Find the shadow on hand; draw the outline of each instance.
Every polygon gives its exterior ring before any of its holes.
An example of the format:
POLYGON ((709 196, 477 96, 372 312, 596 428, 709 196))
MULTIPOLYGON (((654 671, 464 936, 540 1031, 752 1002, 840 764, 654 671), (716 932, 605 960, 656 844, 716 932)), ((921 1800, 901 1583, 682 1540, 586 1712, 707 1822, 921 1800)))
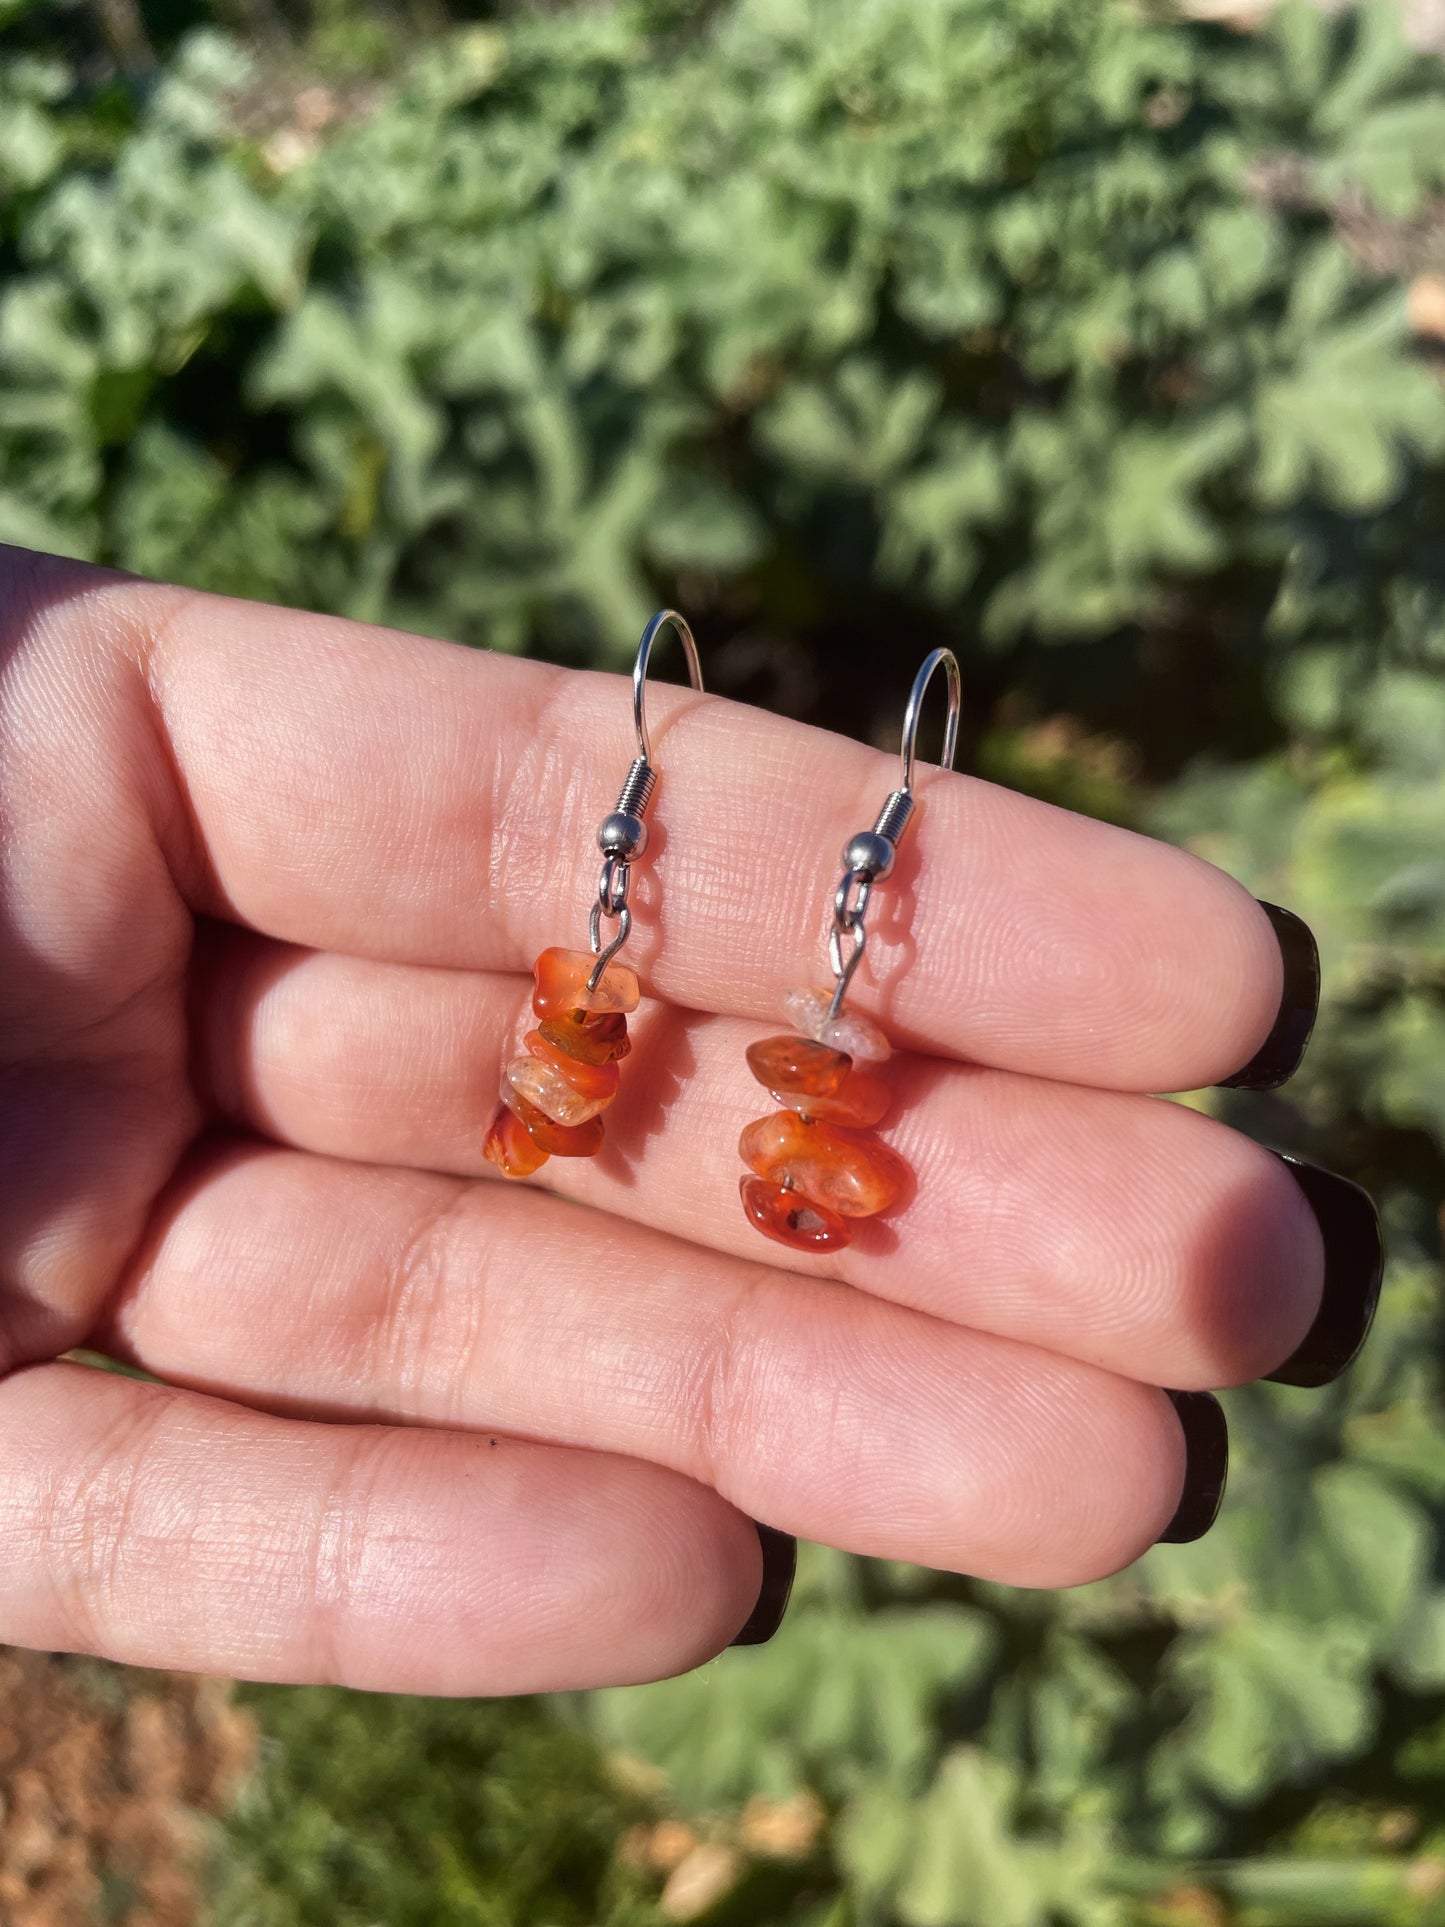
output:
POLYGON ((73 562, 0 546, 0 1370, 53 1355, 82 1342, 143 1230, 151 1203, 195 1130, 197 1117, 187 1089, 183 990, 189 923, 149 827, 139 765, 154 745, 138 739, 123 705, 130 671, 101 624, 75 620, 75 605, 116 576, 73 562))

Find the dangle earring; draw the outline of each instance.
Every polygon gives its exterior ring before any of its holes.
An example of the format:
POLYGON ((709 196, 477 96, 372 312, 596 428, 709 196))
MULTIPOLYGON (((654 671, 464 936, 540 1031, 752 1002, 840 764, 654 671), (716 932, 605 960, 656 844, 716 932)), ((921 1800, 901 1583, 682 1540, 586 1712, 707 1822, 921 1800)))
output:
POLYGON ((701 693, 704 686, 695 642, 687 622, 676 611, 662 610, 649 621, 641 637, 633 671, 633 714, 638 753, 626 776, 615 810, 603 820, 596 839, 603 856, 596 901, 590 913, 590 951, 548 947, 535 961, 532 1007, 539 1024, 525 1036, 526 1053, 508 1063, 501 1086, 501 1104, 485 1140, 484 1156, 508 1177, 527 1177, 553 1156, 595 1156, 605 1138, 601 1113, 611 1102, 619 1086, 619 1062, 630 1050, 626 1019, 641 1001, 637 972, 614 959, 631 934, 632 914, 628 904, 631 865, 645 853, 649 837, 645 818, 657 781, 645 715, 645 684, 651 648, 660 630, 670 622, 684 648, 691 686, 701 693), (618 926, 605 947, 602 940, 603 918, 618 926))
POLYGON ((946 670, 948 705, 942 767, 954 764, 961 706, 960 672, 954 653, 942 647, 926 657, 913 684, 903 725, 901 786, 889 795, 872 830, 854 835, 843 850, 844 873, 836 889, 828 958, 836 980, 832 990, 797 988, 783 997, 783 1010, 801 1034, 768 1037, 747 1048, 748 1067, 782 1109, 745 1127, 738 1149, 750 1172, 739 1181, 743 1207, 750 1222, 767 1237, 801 1251, 839 1250, 851 1243, 854 1221, 879 1215, 893 1205, 911 1175, 905 1162, 871 1133, 890 1107, 890 1092, 874 1068, 891 1056, 890 1044, 873 1022, 843 1010, 847 990, 863 958, 866 941, 865 917, 874 886, 891 874, 899 842, 914 812, 913 777, 919 713, 928 684, 940 665, 946 670))

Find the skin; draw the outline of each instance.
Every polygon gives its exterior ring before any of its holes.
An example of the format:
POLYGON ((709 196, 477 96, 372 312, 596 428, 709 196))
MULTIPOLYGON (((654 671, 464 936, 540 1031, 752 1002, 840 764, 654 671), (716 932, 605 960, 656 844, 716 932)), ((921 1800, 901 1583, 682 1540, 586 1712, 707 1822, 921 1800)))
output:
POLYGON ((886 1137, 917 1172, 915 1195, 834 1258, 793 1257, 748 1229, 736 1199, 738 1130, 769 1105, 743 1063, 790 984, 818 981, 839 847, 897 780, 895 758, 737 705, 663 686, 648 695, 660 784, 629 954, 648 991, 602 1153, 508 1186, 480 1158, 501 1067, 527 1029, 530 961, 544 945, 582 943, 598 865, 593 835, 633 751, 626 683, 0 551, 0 1640, 170 1667, 438 1694, 540 1691, 663 1676, 715 1654, 747 1619, 761 1578, 754 1518, 829 1544, 1032 1587, 1075 1584, 1127 1565, 1165 1528, 1182 1490, 1183 1436, 1160 1387, 1215 1388, 1272 1370, 1310 1327, 1323 1280, 1320 1235, 1297 1186, 1269 1154, 1206 1118, 1148 1095, 1226 1078, 1261 1046, 1282 994, 1277 941, 1248 893, 1192 856, 962 776, 929 771, 896 873, 880 890, 854 1002, 899 1044, 886 1137), (63 1361, 71 1347, 102 1349, 164 1380, 157 1386, 63 1361))

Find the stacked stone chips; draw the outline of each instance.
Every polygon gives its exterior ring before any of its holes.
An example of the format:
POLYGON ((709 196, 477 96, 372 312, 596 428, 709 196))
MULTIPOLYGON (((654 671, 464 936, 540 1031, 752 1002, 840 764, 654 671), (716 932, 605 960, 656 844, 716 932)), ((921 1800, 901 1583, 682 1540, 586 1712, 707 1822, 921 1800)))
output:
POLYGON ((750 1172, 739 1181, 743 1207, 750 1222, 767 1237, 795 1249, 822 1253, 850 1244, 856 1222, 887 1211, 911 1177, 907 1164, 872 1133, 892 1103, 888 1087, 873 1068, 891 1056, 890 1045, 874 1024, 851 1014, 830 1015, 831 993, 804 988, 787 994, 783 1006, 799 1033, 766 1038, 749 1047, 745 1056, 754 1075, 781 1108, 745 1127, 738 1149, 750 1172))
POLYGON ((484 1156, 508 1177, 529 1177, 552 1156, 579 1157, 596 1155, 604 1139, 603 1113, 619 1087, 619 1062, 631 1050, 626 1017, 639 1006, 640 988, 636 972, 624 963, 608 963, 594 989, 587 984, 598 959, 586 951, 551 947, 540 954, 534 967, 533 1011, 540 1023, 524 1037, 525 1052, 508 1063, 501 1086, 502 1104, 485 1139, 484 1156))

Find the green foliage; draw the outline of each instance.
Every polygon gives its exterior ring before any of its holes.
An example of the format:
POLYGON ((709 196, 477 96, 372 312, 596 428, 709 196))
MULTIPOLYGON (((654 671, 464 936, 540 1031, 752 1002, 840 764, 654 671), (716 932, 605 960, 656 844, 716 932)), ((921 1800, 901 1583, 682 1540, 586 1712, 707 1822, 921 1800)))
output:
POLYGON ((1364 277, 1324 215, 1346 188, 1407 221, 1440 183, 1445 100, 1382 6, 1345 25, 1294 10, 1255 43, 1142 22, 1114 0, 888 1, 838 14, 815 0, 742 0, 663 35, 626 7, 458 29, 316 142, 274 106, 275 73, 211 33, 186 39, 98 167, 61 67, 33 56, 12 63, 5 149, 16 265, 0 307, 0 531, 178 578, 435 626, 496 644, 548 636, 609 653, 638 625, 656 571, 763 577, 790 567, 836 598, 867 581, 993 638, 1077 638, 1155 619, 1166 584, 1242 566, 1282 570, 1312 527, 1341 610, 1359 610, 1372 587, 1364 557, 1340 571, 1340 520, 1386 509, 1405 532, 1412 461, 1445 448, 1445 402, 1404 346, 1401 298, 1364 277), (1250 188, 1282 156, 1289 191, 1250 188))
POLYGON ((214 1927, 474 1927, 650 1927, 657 1917, 639 1878, 620 1869, 613 1852, 618 1831, 642 1810, 637 1799, 607 1785, 593 1750, 525 1705, 435 1702, 317 1690, 253 1689, 246 1695, 265 1728, 263 1772, 230 1820, 218 1856, 214 1927))
POLYGON ((1422 262, 1445 183, 1445 82, 1381 4, 1336 17, 1291 3, 1247 39, 1112 0, 680 0, 457 22, 408 41, 385 16, 323 8, 299 50, 173 26, 158 70, 138 80, 76 55, 38 6, 0 15, 0 533, 186 581, 594 662, 620 661, 659 595, 680 598, 712 636, 720 683, 754 694, 757 637, 784 704, 868 732, 918 654, 900 635, 948 638, 965 658, 977 766, 1025 787, 1185 840, 1319 932, 1329 993, 1309 1065, 1285 1098, 1210 1097, 1229 1121, 1361 1177, 1385 1204, 1392 1260, 1377 1334, 1347 1382, 1324 1394, 1257 1386, 1229 1398, 1235 1469, 1221 1525, 1105 1584, 1046 1598, 811 1553, 784 1633, 684 1680, 555 1709, 451 1709, 299 1693, 262 1695, 270 1764, 225 1844, 222 1921, 632 1922, 654 1917, 607 1844, 633 1811, 603 1776, 580 1726, 666 1774, 656 1805, 733 1839, 744 1803, 812 1788, 827 1821, 809 1852, 718 1894, 710 1918, 832 1927, 1316 1927, 1445 1921, 1445 1432, 1439 1380, 1440 1203, 1445 1183, 1445 388, 1405 325, 1403 290, 1366 261, 1422 262))
POLYGON ((906 1778, 927 1759, 931 1713, 942 1697, 979 1679, 993 1643, 984 1617, 945 1605, 895 1605, 885 1612, 863 1613, 842 1564, 811 1548, 784 1626, 754 1664, 732 1665, 726 1692, 709 1669, 662 1685, 594 1695, 590 1717, 613 1745, 642 1751, 666 1771, 670 1785, 694 1808, 739 1804, 751 1791, 780 1796, 807 1782, 833 1800, 844 1799, 874 1777, 906 1778))

